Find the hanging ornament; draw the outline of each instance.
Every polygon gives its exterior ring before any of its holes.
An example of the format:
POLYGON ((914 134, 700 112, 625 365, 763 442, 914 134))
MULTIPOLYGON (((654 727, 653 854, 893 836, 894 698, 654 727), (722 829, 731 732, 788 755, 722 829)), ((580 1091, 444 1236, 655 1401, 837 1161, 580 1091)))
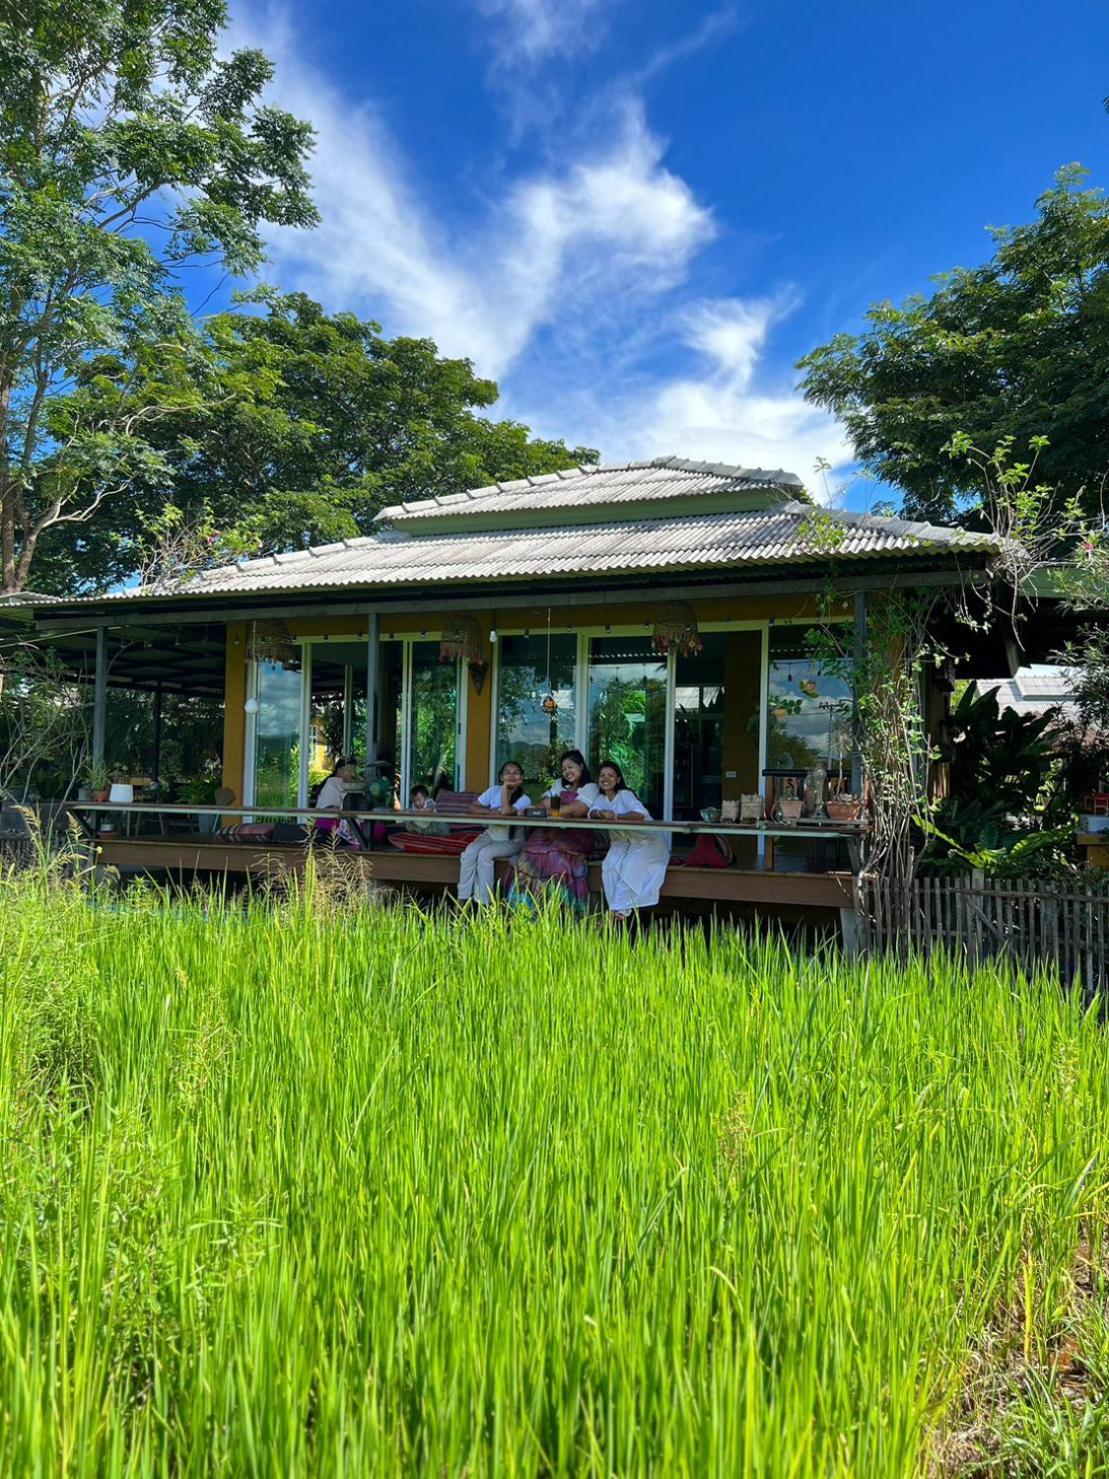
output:
POLYGON ((470 664, 486 664, 485 646, 480 625, 476 618, 463 614, 451 614, 444 618, 438 658, 441 663, 462 660, 470 664))
POLYGON ((703 642, 699 632, 696 613, 690 603, 676 602, 661 606, 655 620, 652 641, 654 651, 664 657, 672 651, 683 657, 698 655, 703 651, 703 642))
POLYGON ((540 708, 549 718, 556 715, 558 707, 556 693, 551 678, 551 608, 547 609, 547 643, 546 666, 546 691, 540 702, 540 708))
POLYGON ((299 659, 298 647, 287 624, 281 620, 253 621, 247 656, 251 661, 279 666, 287 669, 295 667, 299 659))
POLYGON ((445 618, 440 641, 439 656, 440 663, 465 661, 476 693, 482 692, 489 665, 480 623, 472 616, 455 613, 445 618))

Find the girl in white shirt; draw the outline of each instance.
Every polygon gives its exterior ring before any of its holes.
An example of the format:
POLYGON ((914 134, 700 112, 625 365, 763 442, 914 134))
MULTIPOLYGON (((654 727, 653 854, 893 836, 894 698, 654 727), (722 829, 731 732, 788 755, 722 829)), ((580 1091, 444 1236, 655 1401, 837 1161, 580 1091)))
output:
MULTIPOLYGON (((461 853, 458 899, 484 903, 492 901, 494 886, 494 864, 497 859, 515 856, 524 847, 524 837, 514 834, 508 825, 494 824, 489 826, 461 853)), ((508 761, 501 767, 499 784, 488 788, 470 808, 472 815, 485 817, 493 813, 509 817, 530 807, 530 798, 523 792, 524 778, 522 768, 516 762, 508 761)))
POLYGON ((549 787, 541 804, 551 817, 559 819, 559 827, 532 828, 522 853, 512 866, 514 875, 509 891, 509 901, 532 905, 539 893, 554 893, 575 912, 584 913, 588 906, 588 860, 594 841, 594 830, 569 827, 566 822, 585 817, 599 795, 598 787, 592 782, 585 759, 580 751, 574 749, 563 753, 560 762, 562 780, 549 787))
MULTIPOLYGON (((358 775, 357 762, 352 758, 342 758, 336 762, 332 774, 323 782, 315 802, 317 811, 341 812, 347 795, 356 788, 358 775)), ((315 818, 315 827, 320 832, 337 834, 331 840, 337 840, 356 847, 361 845, 348 822, 336 815, 315 818)))
MULTIPOLYGON (((615 829, 610 832, 610 846, 602 865, 602 878, 608 908, 616 918, 627 919, 635 909, 656 905, 670 859, 670 835, 666 832, 625 832, 615 829)), ((652 820, 648 809, 627 786, 621 768, 610 760, 601 765, 598 777, 601 795, 593 804, 589 814, 592 818, 615 821, 644 822, 652 820)))

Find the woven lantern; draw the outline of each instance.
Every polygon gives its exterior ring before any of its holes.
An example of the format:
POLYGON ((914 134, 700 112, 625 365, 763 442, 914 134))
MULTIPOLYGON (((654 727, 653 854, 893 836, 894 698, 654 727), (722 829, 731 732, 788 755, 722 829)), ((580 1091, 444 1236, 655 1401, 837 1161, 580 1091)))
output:
POLYGON ((440 662, 463 660, 469 663, 480 663, 485 661, 484 640, 479 622, 473 617, 461 614, 452 614, 444 619, 439 651, 440 662))
POLYGON ((287 624, 278 620, 253 622, 247 653, 248 658, 255 662, 266 663, 288 668, 294 667, 299 659, 298 647, 287 624))
POLYGON ((470 676, 477 694, 482 691, 489 664, 486 655, 484 639, 480 624, 476 618, 463 614, 452 614, 444 619, 439 651, 439 659, 441 663, 461 660, 467 663, 470 676))
POLYGON ((699 632, 696 614, 690 603, 676 602, 661 606, 655 620, 652 642, 653 650, 664 657, 673 651, 684 658, 702 653, 703 643, 699 632))

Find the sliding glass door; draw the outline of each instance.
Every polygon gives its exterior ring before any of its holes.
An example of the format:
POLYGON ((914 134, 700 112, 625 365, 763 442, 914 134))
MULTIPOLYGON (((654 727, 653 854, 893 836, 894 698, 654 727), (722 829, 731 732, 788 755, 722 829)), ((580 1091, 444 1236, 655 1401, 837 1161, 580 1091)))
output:
POLYGON ((248 804, 288 807, 300 804, 298 799, 304 674, 300 665, 286 667, 276 663, 255 663, 252 701, 256 706, 253 716, 253 749, 248 804))
MULTIPOLYGON (((299 659, 289 665, 254 663, 249 680, 247 768, 243 789, 248 805, 305 806, 338 757, 352 755, 359 766, 365 765, 368 725, 368 654, 365 642, 346 638, 301 643, 299 659)), ((394 795, 403 802, 415 782, 456 788, 462 783, 465 701, 458 661, 439 662, 439 640, 383 640, 379 650, 377 706, 381 773, 392 780, 394 795)))
POLYGON ((666 795, 668 662, 653 651, 649 637, 602 637, 591 638, 588 671, 588 743, 586 752, 593 767, 610 758, 620 766, 628 783, 655 817, 663 817, 666 795))
POLYGON ((456 661, 441 662, 439 658, 438 640, 409 642, 408 708, 410 741, 405 790, 420 782, 432 789, 439 783, 456 790, 459 781, 460 725, 460 664, 456 661))

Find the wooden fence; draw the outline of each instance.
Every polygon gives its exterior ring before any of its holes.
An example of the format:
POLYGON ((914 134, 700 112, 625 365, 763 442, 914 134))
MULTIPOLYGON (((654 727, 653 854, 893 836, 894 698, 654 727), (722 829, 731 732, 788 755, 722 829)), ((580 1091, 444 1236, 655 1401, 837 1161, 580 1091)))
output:
POLYGON ((859 944, 867 950, 964 953, 973 960, 1008 956, 1030 970, 1043 965, 1054 965, 1067 985, 1078 980, 1089 997, 1109 987, 1109 891, 1055 885, 1038 879, 1012 880, 987 879, 977 872, 961 878, 918 878, 908 885, 887 879, 864 879, 858 884, 859 944))

